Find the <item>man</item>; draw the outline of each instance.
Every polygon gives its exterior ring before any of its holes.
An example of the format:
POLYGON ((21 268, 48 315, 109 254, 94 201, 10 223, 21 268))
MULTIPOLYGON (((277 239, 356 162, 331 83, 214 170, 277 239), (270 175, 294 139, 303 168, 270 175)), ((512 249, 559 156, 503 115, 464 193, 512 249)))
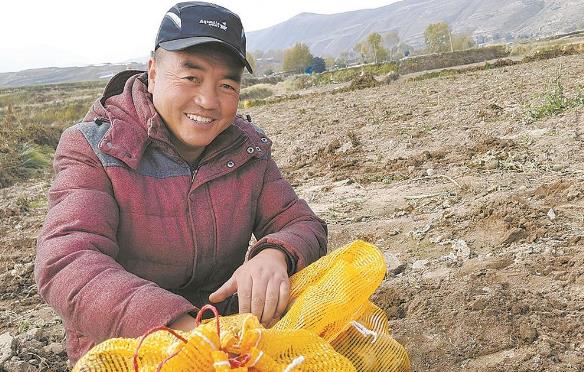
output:
POLYGON ((126 71, 114 77, 81 123, 65 131, 56 151, 54 165, 56 176, 49 193, 49 211, 38 242, 35 275, 40 294, 63 318, 67 336, 67 353, 73 363, 95 344, 112 337, 135 337, 160 324, 187 331, 193 328, 196 309, 206 303, 214 303, 223 314, 252 312, 266 325, 282 316, 289 299, 289 275, 301 269, 326 253, 326 226, 295 193, 282 177, 270 154, 271 141, 248 121, 236 115, 243 66, 251 72, 245 51, 245 35, 238 16, 219 6, 198 1, 175 4, 163 18, 147 74, 126 71), (247 249, 252 233, 258 241, 247 249))

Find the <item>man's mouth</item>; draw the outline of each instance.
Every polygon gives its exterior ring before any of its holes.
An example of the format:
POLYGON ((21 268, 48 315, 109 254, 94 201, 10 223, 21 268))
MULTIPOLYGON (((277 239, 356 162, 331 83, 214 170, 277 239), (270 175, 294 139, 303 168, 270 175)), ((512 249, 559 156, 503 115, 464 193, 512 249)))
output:
POLYGON ((190 119, 190 120, 198 123, 207 124, 213 121, 213 119, 211 118, 201 116, 193 114, 187 113, 185 113, 185 116, 190 119))

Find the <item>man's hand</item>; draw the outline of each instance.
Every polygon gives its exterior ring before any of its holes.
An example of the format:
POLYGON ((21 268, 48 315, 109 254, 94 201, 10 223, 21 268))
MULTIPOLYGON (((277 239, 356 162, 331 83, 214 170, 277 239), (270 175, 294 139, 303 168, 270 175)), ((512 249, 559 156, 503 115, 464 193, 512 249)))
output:
POLYGON ((223 301, 234 293, 238 293, 239 313, 254 313, 262 324, 267 327, 274 320, 278 320, 282 315, 288 304, 290 288, 285 253, 277 249, 266 248, 237 269, 230 279, 217 290, 209 296, 209 301, 215 303, 223 301))

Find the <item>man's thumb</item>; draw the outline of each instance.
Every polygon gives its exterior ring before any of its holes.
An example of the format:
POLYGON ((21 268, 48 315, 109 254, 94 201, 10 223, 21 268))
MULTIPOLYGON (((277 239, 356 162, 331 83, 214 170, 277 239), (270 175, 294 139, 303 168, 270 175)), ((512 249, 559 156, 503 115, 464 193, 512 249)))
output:
POLYGON ((228 281, 223 284, 219 289, 212 293, 209 297, 209 301, 213 303, 217 303, 223 301, 233 294, 237 292, 237 287, 235 279, 232 276, 228 281))

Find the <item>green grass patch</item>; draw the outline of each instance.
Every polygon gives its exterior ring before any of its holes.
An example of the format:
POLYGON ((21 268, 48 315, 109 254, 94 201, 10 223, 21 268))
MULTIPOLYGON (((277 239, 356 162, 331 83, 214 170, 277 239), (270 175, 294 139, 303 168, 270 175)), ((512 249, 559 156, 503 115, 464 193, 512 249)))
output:
POLYGON ((4 151, 0 150, 0 188, 9 186, 19 181, 42 176, 50 172, 50 168, 54 152, 54 149, 49 146, 44 146, 27 143, 22 143, 16 145, 8 151, 4 151))
POLYGON ((532 120, 537 120, 558 115, 570 108, 584 105, 584 93, 580 92, 574 97, 567 97, 559 76, 550 85, 545 93, 542 94, 537 103, 531 105, 528 111, 528 117, 532 120))

